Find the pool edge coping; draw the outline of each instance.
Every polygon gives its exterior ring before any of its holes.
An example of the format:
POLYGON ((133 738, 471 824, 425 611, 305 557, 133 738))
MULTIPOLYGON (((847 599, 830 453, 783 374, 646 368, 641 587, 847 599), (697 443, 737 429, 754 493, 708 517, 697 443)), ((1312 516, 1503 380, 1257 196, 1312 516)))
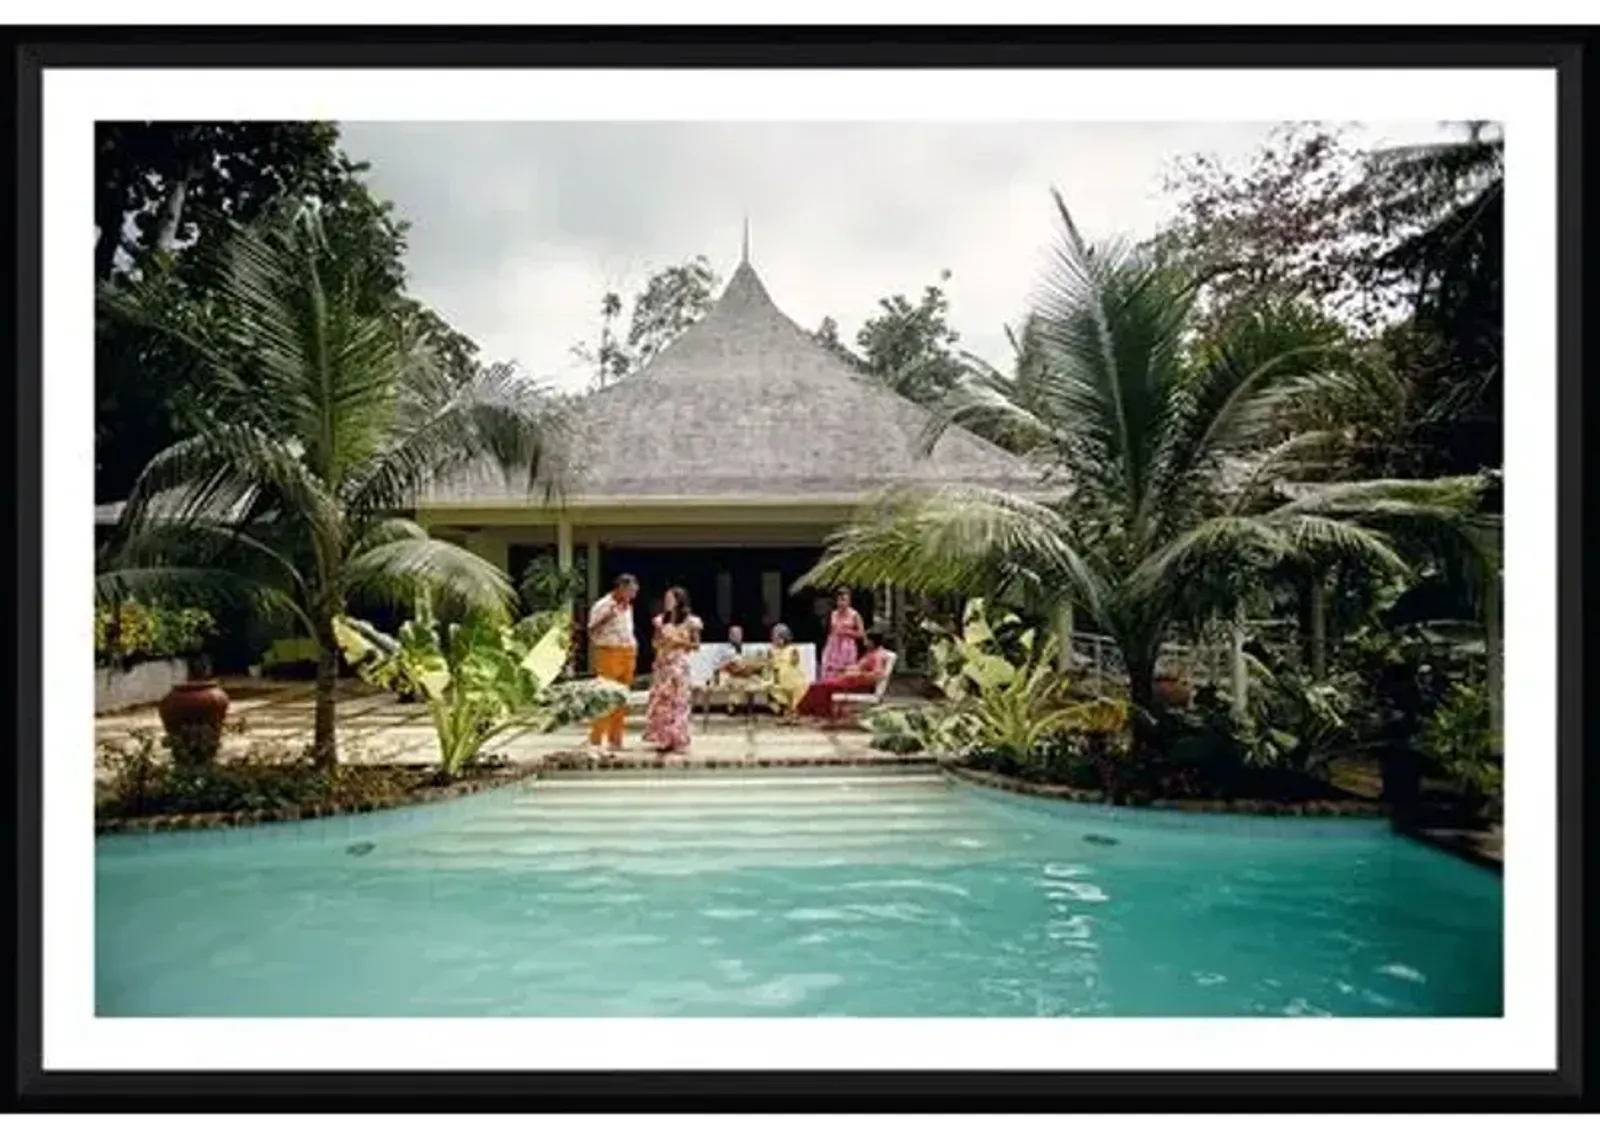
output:
MULTIPOLYGON (((1483 836, 1483 831, 1445 830, 1394 824, 1388 805, 1380 802, 1346 802, 1274 803, 1256 799, 1229 802, 1221 799, 1203 800, 1157 799, 1142 805, 1115 806, 1128 811, 1146 810, 1184 813, 1199 816, 1234 816, 1259 819, 1280 819, 1289 818, 1356 821, 1388 819, 1395 834, 1503 876, 1504 858, 1487 851, 1471 839, 1483 836), (1308 813, 1308 807, 1343 806, 1344 811, 1319 809, 1308 813), (1275 807, 1269 810, 1251 808, 1259 806, 1275 807)), ((943 761, 939 769, 955 780, 978 787, 1054 803, 1064 802, 1113 808, 1098 791, 1030 782, 962 767, 943 761)))

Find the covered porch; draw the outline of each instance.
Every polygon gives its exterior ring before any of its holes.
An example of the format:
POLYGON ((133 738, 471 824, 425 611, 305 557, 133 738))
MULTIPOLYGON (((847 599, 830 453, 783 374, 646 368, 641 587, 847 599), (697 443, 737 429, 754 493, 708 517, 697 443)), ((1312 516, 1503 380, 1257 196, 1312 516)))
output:
MULTIPOLYGON (((832 605, 832 593, 793 588, 820 557, 830 534, 849 520, 856 502, 754 501, 737 504, 659 498, 622 504, 570 504, 558 510, 527 504, 498 506, 454 505, 419 510, 416 518, 436 536, 457 542, 504 570, 517 585, 533 561, 543 555, 576 574, 581 585, 580 606, 587 608, 622 573, 635 575, 641 588, 635 607, 635 626, 642 636, 667 587, 685 587, 710 642, 725 641, 730 627, 740 626, 748 642, 764 642, 775 623, 786 623, 797 642, 821 645, 826 637, 826 616, 832 605)), ((867 622, 896 632, 905 614, 894 592, 855 591, 853 604, 867 622)), ((649 670, 649 646, 641 646, 640 671, 649 670)))

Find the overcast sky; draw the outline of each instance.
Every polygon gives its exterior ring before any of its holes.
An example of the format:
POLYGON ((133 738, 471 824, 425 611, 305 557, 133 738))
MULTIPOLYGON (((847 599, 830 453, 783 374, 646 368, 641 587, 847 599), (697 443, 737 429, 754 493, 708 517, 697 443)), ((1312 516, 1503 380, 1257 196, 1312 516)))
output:
MULTIPOLYGON (((1082 230, 1092 236, 1151 234, 1171 208, 1161 193, 1162 172, 1182 153, 1208 152, 1237 163, 1262 142, 1274 124, 404 123, 343 123, 346 151, 373 164, 369 180, 412 224, 408 264, 412 291, 479 344, 487 360, 514 359, 528 372, 566 387, 582 385, 588 373, 568 352, 575 342, 597 340, 599 297, 610 288, 623 295, 625 324, 632 298, 652 270, 704 253, 724 281, 737 263, 744 216, 750 218, 752 262, 782 310, 809 329, 831 314, 849 341, 881 296, 899 292, 914 298, 947 267, 952 322, 966 348, 1002 365, 1009 364, 1002 326, 1020 317, 1053 233, 1049 187, 1059 187, 1082 230)), ((1361 130, 1371 140, 1412 141, 1439 137, 1437 124, 1375 124, 1361 130)))

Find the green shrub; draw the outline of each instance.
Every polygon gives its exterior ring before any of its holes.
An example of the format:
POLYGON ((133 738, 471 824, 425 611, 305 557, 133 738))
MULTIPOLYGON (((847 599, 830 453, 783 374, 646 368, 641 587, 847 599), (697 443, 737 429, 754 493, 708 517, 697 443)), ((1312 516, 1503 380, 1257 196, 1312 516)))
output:
POLYGON ((1466 793, 1492 801, 1500 798, 1503 788, 1503 768, 1497 743, 1492 738, 1486 687, 1457 681, 1425 720, 1420 737, 1420 745, 1427 756, 1466 793))
POLYGON ((100 761, 106 777, 97 799, 97 815, 114 819, 184 814, 291 811, 333 812, 368 808, 399 800, 442 781, 437 772, 420 768, 362 764, 331 768, 317 766, 310 751, 269 743, 257 745, 242 757, 206 766, 188 767, 176 763, 171 743, 146 732, 133 735, 128 742, 101 747, 100 761))
POLYGON ((200 651, 215 631, 214 619, 205 609, 191 607, 179 608, 148 604, 133 600, 124 600, 114 606, 99 605, 95 613, 95 653, 98 666, 131 666, 142 661, 192 657, 200 651))

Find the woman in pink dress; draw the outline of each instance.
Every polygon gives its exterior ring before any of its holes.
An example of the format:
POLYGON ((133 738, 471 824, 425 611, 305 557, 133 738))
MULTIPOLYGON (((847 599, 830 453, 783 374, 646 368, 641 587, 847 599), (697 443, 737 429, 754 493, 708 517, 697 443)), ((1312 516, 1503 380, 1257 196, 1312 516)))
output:
POLYGON ((690 610, 688 594, 681 586, 667 589, 663 604, 663 612, 654 618, 652 681, 647 704, 645 738, 662 754, 686 751, 690 744, 691 688, 689 672, 689 657, 699 645, 702 623, 690 610))
POLYGON ((866 634, 861 615, 851 607, 851 592, 847 589, 840 589, 835 595, 835 607, 828 617, 828 634, 820 661, 820 678, 826 682, 840 677, 857 661, 859 644, 866 634))

